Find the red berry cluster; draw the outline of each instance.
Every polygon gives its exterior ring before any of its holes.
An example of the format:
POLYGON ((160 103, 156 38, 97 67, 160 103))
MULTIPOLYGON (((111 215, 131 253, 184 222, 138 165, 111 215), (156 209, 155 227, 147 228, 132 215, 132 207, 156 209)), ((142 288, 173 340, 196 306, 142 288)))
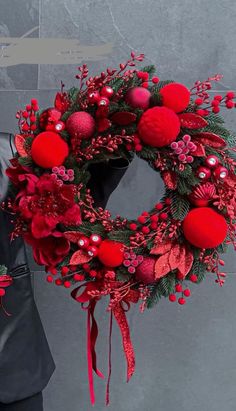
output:
MULTIPOLYGON (((210 111, 209 109, 211 108, 211 111, 217 115, 220 111, 221 107, 224 107, 228 109, 232 109, 232 108, 236 107, 236 102, 234 101, 233 101, 235 97, 235 93, 233 91, 229 91, 224 97, 221 95, 215 95, 211 102, 209 107, 204 108, 200 108, 196 110, 196 113, 202 116, 204 116, 209 115, 210 111)), ((198 97, 195 101, 196 106, 200 107, 204 103, 204 99, 198 97)))
POLYGON ((130 274, 134 274, 136 270, 137 266, 143 262, 143 256, 141 255, 136 255, 136 253, 132 252, 125 252, 124 255, 123 266, 126 267, 127 267, 127 269, 130 274))
POLYGON ((18 121, 20 131, 24 134, 33 134, 37 127, 36 124, 36 113, 39 109, 38 102, 36 99, 32 99, 30 104, 26 105, 25 110, 17 112, 16 117, 19 121, 19 123, 18 121))
MULTIPOLYGON (((149 84, 148 85, 149 79, 149 73, 142 71, 137 71, 136 73, 138 78, 142 80, 142 82, 141 86, 145 88, 148 88, 149 84)), ((151 80, 153 84, 157 84, 159 81, 159 79, 156 75, 154 78, 153 76, 151 80)))
MULTIPOLYGON (((166 198, 164 203, 157 203, 155 206, 155 210, 156 208, 157 212, 153 214, 151 214, 146 211, 142 212, 142 214, 137 218, 138 224, 139 222, 141 226, 141 232, 144 234, 149 234, 151 230, 156 230, 158 226, 158 222, 162 221, 162 222, 167 220, 168 218, 169 208, 171 204, 171 200, 168 198, 166 198)), ((135 223, 131 223, 130 222, 129 227, 132 231, 135 231, 140 230, 140 226, 137 226, 139 225, 135 223)))
POLYGON ((183 287, 181 283, 179 283, 175 285, 175 289, 175 293, 172 293, 169 296, 169 301, 174 302, 177 300, 176 293, 181 293, 181 295, 178 299, 178 303, 181 305, 183 305, 187 302, 186 301, 185 297, 189 297, 191 296, 191 292, 189 288, 187 288, 183 289, 183 287))

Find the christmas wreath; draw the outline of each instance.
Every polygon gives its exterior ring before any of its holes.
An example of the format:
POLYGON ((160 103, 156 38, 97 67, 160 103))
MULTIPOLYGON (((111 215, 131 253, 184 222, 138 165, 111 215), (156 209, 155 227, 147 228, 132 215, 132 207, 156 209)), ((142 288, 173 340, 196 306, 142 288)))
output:
MULTIPOLYGON (((162 81, 156 76, 154 65, 136 69, 136 63, 142 61, 145 56, 131 53, 131 58, 117 69, 110 68, 98 75, 90 78, 86 64, 80 67, 76 76, 80 84, 66 92, 63 84, 55 99, 54 106, 40 112, 36 99, 17 113, 20 133, 15 136, 16 153, 7 172, 12 184, 13 197, 7 206, 16 217, 12 239, 20 235, 32 246, 34 258, 38 264, 45 266, 48 282, 71 289, 71 296, 88 311, 88 365, 91 400, 94 404, 93 371, 103 377, 96 364, 95 344, 98 332, 94 311, 97 302, 104 296, 110 296, 108 308, 120 327, 127 364, 127 381, 132 376, 135 366, 135 357, 125 312, 130 308, 131 303, 141 302, 140 309, 151 308, 163 296, 182 305, 190 295, 189 283, 201 283, 206 272, 214 274, 216 282, 222 287, 226 273, 222 272, 224 262, 220 256, 231 242, 235 247, 235 202, 236 198, 235 153, 235 134, 224 127, 224 120, 219 113, 222 106, 231 109, 236 106, 234 93, 230 91, 223 95, 215 95, 211 98, 209 92, 213 82, 222 79, 219 75, 195 83, 191 89, 173 81, 162 81), (163 198, 149 211, 145 211, 134 220, 119 216, 113 218, 108 210, 93 205, 93 199, 87 184, 89 180, 89 165, 121 157, 130 161, 134 154, 148 163, 163 179, 165 186, 163 198)), ((107 404, 109 400, 109 373, 107 396, 107 404)))

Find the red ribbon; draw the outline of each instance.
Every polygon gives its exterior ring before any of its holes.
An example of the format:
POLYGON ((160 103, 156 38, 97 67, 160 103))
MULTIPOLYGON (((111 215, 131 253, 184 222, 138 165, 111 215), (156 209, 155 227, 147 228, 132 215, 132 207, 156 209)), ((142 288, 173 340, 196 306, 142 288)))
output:
MULTIPOLYGON (((82 304, 82 308, 87 310, 88 314, 87 319, 87 349, 88 371, 88 376, 90 392, 90 401, 93 406, 95 403, 95 399, 93 377, 93 370, 100 378, 104 378, 103 374, 97 369, 95 347, 98 334, 98 329, 94 314, 95 307, 97 302, 100 298, 99 291, 106 289, 106 283, 101 281, 94 281, 85 283, 73 290, 71 294, 74 299, 82 304), (78 296, 78 291, 84 286, 84 291, 78 296), (89 303, 85 309, 84 305, 85 301, 89 303), (92 321, 92 327, 91 324, 91 319, 92 321)), ((113 313, 121 333, 124 352, 125 354, 127 366, 127 382, 129 381, 135 370, 135 356, 133 346, 131 340, 129 327, 125 312, 129 310, 131 301, 135 303, 139 300, 139 292, 136 290, 128 290, 128 291, 121 300, 112 305, 110 316, 109 339, 109 352, 108 375, 106 391, 106 405, 109 405, 109 392, 111 373, 111 347, 112 325, 112 321, 113 313), (124 303, 128 306, 125 310, 124 303)), ((113 288, 117 290, 121 283, 113 280, 112 284, 113 288)))

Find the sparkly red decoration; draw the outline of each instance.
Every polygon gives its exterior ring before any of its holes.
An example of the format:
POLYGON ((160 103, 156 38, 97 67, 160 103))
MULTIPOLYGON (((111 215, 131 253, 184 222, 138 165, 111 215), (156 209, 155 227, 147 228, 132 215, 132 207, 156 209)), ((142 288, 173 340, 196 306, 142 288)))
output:
POLYGON ((89 139, 94 134, 95 130, 95 121, 93 117, 88 113, 83 111, 79 111, 72 114, 71 115, 67 120, 66 125, 67 130, 71 137, 79 139, 89 139))
POLYGON ((160 93, 162 97, 162 102, 164 106, 169 108, 173 110, 174 112, 178 113, 183 111, 188 107, 190 100, 190 92, 186 86, 182 84, 178 83, 172 83, 165 85, 160 91, 160 93))
POLYGON ((139 108, 143 110, 146 110, 149 106, 151 94, 150 91, 145 88, 141 87, 133 87, 135 88, 131 88, 127 93, 125 99, 128 104, 133 108, 139 108))
POLYGON ((227 223, 224 217, 212 209, 208 207, 202 207, 200 208, 196 208, 191 210, 186 217, 183 222, 183 230, 185 238, 193 245, 196 247, 206 249, 210 248, 214 248, 221 244, 225 240, 227 233, 227 223))
POLYGON ((210 201, 213 201, 213 199, 216 193, 216 189, 214 184, 208 182, 202 184, 195 187, 193 191, 189 197, 189 199, 191 203, 198 207, 205 207, 208 205, 210 201))
POLYGON ((42 130, 51 131, 55 131, 55 126, 59 121, 62 115, 60 111, 55 108, 48 108, 41 113, 39 117, 39 125, 42 130))
POLYGON ((155 268, 156 258, 152 257, 145 257, 143 261, 137 268, 135 274, 135 278, 139 281, 143 282, 145 284, 149 284, 154 282, 155 280, 155 268))
POLYGON ((177 115, 173 111, 168 108, 164 107, 154 107, 147 110, 142 116, 138 125, 138 132, 141 139, 144 143, 149 145, 153 147, 163 147, 168 145, 176 139, 180 131, 180 123, 177 115))
POLYGON ((123 243, 117 242, 110 240, 103 240, 99 248, 98 257, 99 259, 105 266, 110 267, 116 267, 122 264, 123 260, 124 252, 124 247, 123 243))
POLYGON ((68 155, 69 151, 68 145, 62 138, 59 134, 50 131, 46 131, 37 135, 34 139, 31 148, 31 153, 33 161, 38 165, 43 168, 51 168, 55 166, 59 166, 62 165, 68 155))

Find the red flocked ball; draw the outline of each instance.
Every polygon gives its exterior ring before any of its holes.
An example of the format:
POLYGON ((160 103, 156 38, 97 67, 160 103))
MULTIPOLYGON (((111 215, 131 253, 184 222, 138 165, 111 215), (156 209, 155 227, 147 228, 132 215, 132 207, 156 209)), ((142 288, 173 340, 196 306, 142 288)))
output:
POLYGON ((145 284, 149 284, 154 282, 155 280, 155 276, 154 269, 156 261, 156 258, 152 257, 144 257, 143 261, 137 268, 135 274, 135 276, 137 280, 142 282, 145 284))
POLYGON ((133 108, 139 108, 143 110, 146 110, 149 106, 151 94, 150 91, 145 88, 141 87, 135 87, 130 89, 129 89, 125 97, 125 101, 133 108))
POLYGON ((66 122, 66 128, 71 137, 81 139, 87 139, 91 138, 95 131, 95 121, 93 117, 88 113, 83 111, 72 113, 66 122))
POLYGON ((178 116, 174 112, 168 108, 156 106, 145 111, 142 115, 138 125, 138 131, 140 139, 146 144, 153 147, 163 147, 168 145, 172 142, 175 141, 180 131, 180 122, 178 116))
POLYGON ((186 86, 182 84, 178 83, 172 83, 165 85, 160 91, 160 93, 162 97, 162 102, 164 106, 169 108, 173 110, 174 112, 178 113, 183 111, 187 108, 190 101, 190 92, 186 86))
POLYGON ((124 256, 124 244, 120 242, 118 242, 111 240, 104 240, 99 247, 98 253, 98 257, 99 259, 105 266, 110 267, 116 267, 122 264, 124 256))
POLYGON ((58 134, 54 132, 49 131, 45 131, 37 135, 34 139, 32 143, 31 150, 31 155, 34 162, 38 165, 43 168, 51 168, 55 166, 61 166, 68 155, 69 151, 68 145, 63 138, 58 134))
POLYGON ((193 245, 199 248, 214 248, 218 246, 225 240, 227 233, 227 223, 224 217, 211 208, 207 207, 193 208, 187 215, 183 222, 183 230, 185 238, 193 245))

